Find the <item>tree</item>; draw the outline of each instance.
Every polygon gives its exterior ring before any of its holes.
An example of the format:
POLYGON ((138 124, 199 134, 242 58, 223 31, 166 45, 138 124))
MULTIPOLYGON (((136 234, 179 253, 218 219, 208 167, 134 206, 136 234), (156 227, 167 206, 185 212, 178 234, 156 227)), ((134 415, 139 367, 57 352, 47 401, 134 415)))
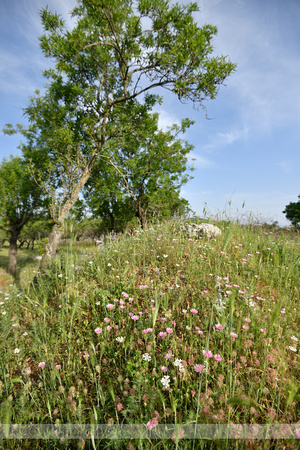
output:
POLYGON ((20 157, 10 157, 10 160, 5 159, 1 162, 0 167, 0 228, 9 234, 9 265, 8 270, 14 277, 16 273, 17 257, 17 244, 18 238, 24 226, 31 220, 43 203, 42 191, 37 185, 29 172, 28 167, 20 157))
POLYGON ((299 202, 291 202, 286 206, 284 211, 283 212, 286 216, 287 219, 291 222, 293 226, 297 226, 300 225, 300 195, 298 195, 299 200, 297 201, 299 202))
POLYGON ((95 213, 106 216, 110 216, 112 230, 114 228, 115 216, 126 210, 129 222, 133 215, 139 219, 141 227, 145 227, 147 213, 149 216, 166 217, 175 212, 175 209, 183 206, 183 200, 179 200, 179 188, 191 178, 186 174, 187 168, 188 154, 194 147, 177 137, 182 133, 193 123, 187 119, 183 120, 180 126, 174 125, 165 132, 158 129, 158 114, 151 114, 144 105, 140 105, 135 101, 129 101, 126 113, 130 115, 134 128, 131 132, 123 133, 108 144, 111 156, 110 164, 97 161, 84 190, 88 204, 95 213))
POLYGON ((123 131, 133 130, 130 116, 126 114, 126 106, 129 101, 140 98, 141 103, 152 106, 158 101, 157 88, 163 88, 174 93, 181 102, 190 101, 197 107, 204 107, 204 100, 216 98, 219 87, 234 70, 236 66, 224 57, 211 56, 213 49, 211 42, 218 29, 210 24, 199 28, 191 15, 198 10, 196 3, 182 6, 165 0, 78 0, 78 5, 73 11, 73 16, 78 19, 72 31, 66 30, 62 18, 44 8, 40 12, 45 33, 40 39, 42 50, 45 56, 55 61, 55 66, 43 73, 49 81, 44 96, 37 93, 31 98, 25 113, 31 125, 26 129, 18 128, 28 140, 22 147, 24 154, 30 161, 37 174, 37 179, 51 197, 54 224, 40 268, 54 258, 64 221, 90 176, 95 162, 99 159, 110 162, 112 158, 109 150, 114 147, 109 144, 123 131), (125 116, 126 122, 116 119, 125 116))

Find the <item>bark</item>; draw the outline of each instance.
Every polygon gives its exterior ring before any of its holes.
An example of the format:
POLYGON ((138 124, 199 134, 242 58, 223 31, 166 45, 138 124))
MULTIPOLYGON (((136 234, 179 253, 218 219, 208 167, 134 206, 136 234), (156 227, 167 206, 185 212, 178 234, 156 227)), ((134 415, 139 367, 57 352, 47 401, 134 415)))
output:
POLYGON ((16 273, 17 259, 17 245, 18 233, 14 232, 11 232, 11 236, 9 240, 10 245, 9 248, 9 263, 8 272, 15 277, 16 273))
POLYGON ((43 255, 40 266, 40 270, 41 272, 45 270, 48 264, 52 262, 56 254, 58 243, 59 245, 60 238, 62 234, 62 232, 57 224, 55 224, 52 229, 50 234, 48 238, 48 242, 46 246, 46 250, 44 254, 43 255))
POLYGON ((94 159, 93 157, 90 162, 86 167, 81 176, 76 186, 63 206, 60 211, 57 219, 49 235, 45 253, 43 255, 40 266, 40 271, 43 272, 46 267, 53 261, 56 254, 57 247, 59 243, 62 233, 61 229, 63 229, 64 220, 65 220, 68 214, 74 205, 84 185, 85 185, 91 174, 91 169, 94 159))

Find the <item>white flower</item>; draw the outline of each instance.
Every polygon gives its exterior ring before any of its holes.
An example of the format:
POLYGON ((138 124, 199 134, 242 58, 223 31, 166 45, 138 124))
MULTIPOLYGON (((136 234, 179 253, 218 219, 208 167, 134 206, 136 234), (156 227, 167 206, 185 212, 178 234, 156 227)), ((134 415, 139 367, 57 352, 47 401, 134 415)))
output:
POLYGON ((169 256, 166 254, 164 254, 163 257, 166 258, 169 256))
POLYGON ((161 382, 162 383, 164 388, 166 389, 170 387, 170 376, 167 375, 167 376, 162 377, 161 382))
POLYGON ((19 348, 15 348, 14 353, 16 354, 20 353, 20 349, 19 348))
POLYGON ((24 331, 23 336, 27 336, 28 334, 29 333, 25 332, 24 331))
POLYGON ((288 347, 291 351, 296 352, 297 352, 297 349, 294 347, 290 346, 288 347))
POLYGON ((61 274, 56 275, 60 278, 62 278, 63 275, 61 274))
POLYGON ((4 311, 3 310, 2 315, 6 315, 6 311, 4 311))
POLYGON ((116 338, 116 342, 117 341, 121 343, 124 341, 124 337, 120 336, 116 338))
POLYGON ((187 331, 188 330, 191 330, 191 327, 190 326, 186 326, 187 331))
POLYGON ((0 305, 4 305, 4 302, 0 302, 0 305))
POLYGON ((142 355, 142 358, 143 360, 148 362, 151 361, 151 355, 148 354, 150 353, 146 353, 142 355))
POLYGON ((182 311, 184 314, 188 311, 186 309, 182 309, 182 311))
POLYGON ((294 335, 290 337, 292 338, 291 339, 297 342, 298 342, 298 337, 297 339, 294 335))
POLYGON ((183 372, 184 370, 184 368, 182 364, 182 360, 180 359, 176 359, 173 364, 178 367, 180 372, 183 372))
POLYGON ((110 267, 111 265, 111 263, 109 263, 106 265, 110 267))

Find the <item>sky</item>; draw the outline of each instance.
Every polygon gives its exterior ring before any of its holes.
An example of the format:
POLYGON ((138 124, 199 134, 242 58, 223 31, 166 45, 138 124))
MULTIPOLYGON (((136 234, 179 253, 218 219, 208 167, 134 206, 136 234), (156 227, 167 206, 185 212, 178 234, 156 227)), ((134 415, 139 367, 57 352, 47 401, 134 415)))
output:
MULTIPOLYGON (((287 204, 297 201, 300 191, 300 0, 197 0, 200 11, 193 16, 200 26, 209 23, 217 26, 218 32, 213 41, 215 55, 224 55, 237 65, 236 71, 226 81, 226 86, 221 86, 216 99, 205 102, 206 111, 193 109, 193 104, 182 105, 175 96, 159 92, 164 98, 163 104, 155 110, 160 113, 160 127, 165 128, 187 116, 196 122, 183 137, 195 147, 191 155, 191 163, 194 167, 193 180, 181 188, 181 195, 190 202, 192 210, 201 217, 228 218, 258 222, 277 222, 282 227, 290 224, 282 212, 287 204)), ((0 130, 7 124, 26 123, 23 110, 36 89, 43 90, 46 81, 41 73, 51 63, 42 56, 38 38, 43 32, 38 11, 48 5, 49 10, 58 12, 66 21, 67 26, 72 27, 72 20, 69 13, 76 4, 75 0, 0 0, 0 130)), ((21 136, 6 136, 0 131, 0 159, 21 153, 17 148, 21 136)), ((178 3, 188 3, 182 0, 178 3)))

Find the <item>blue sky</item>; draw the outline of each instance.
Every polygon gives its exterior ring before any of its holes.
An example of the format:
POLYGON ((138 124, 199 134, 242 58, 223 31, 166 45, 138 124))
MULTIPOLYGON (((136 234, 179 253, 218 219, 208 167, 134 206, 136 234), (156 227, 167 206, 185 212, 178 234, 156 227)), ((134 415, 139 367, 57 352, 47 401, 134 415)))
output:
MULTIPOLYGON (((204 208, 214 216, 229 215, 243 220, 250 215, 255 220, 271 222, 278 221, 280 225, 289 225, 282 211, 289 202, 296 201, 300 188, 300 0, 197 0, 201 11, 194 16, 200 25, 210 23, 218 26, 218 33, 214 40, 214 53, 228 55, 237 65, 237 71, 227 79, 226 86, 221 88, 217 99, 206 103, 208 121, 203 110, 195 111, 191 104, 183 105, 173 96, 166 95, 160 110, 160 123, 163 128, 187 116, 197 122, 188 131, 184 137, 195 146, 192 156, 194 160, 194 179, 182 188, 182 196, 189 201, 193 210, 202 217, 204 208)), ((38 36, 43 34, 38 11, 48 4, 50 10, 58 12, 71 25, 69 12, 75 4, 75 0, 0 0, 0 130, 7 123, 25 123, 22 108, 26 107, 28 98, 37 89, 42 89, 45 82, 41 71, 49 66, 49 61, 44 59, 40 50, 38 36)), ((20 140, 18 136, 10 137, 0 134, 0 160, 10 154, 18 154, 17 146, 20 140)))

